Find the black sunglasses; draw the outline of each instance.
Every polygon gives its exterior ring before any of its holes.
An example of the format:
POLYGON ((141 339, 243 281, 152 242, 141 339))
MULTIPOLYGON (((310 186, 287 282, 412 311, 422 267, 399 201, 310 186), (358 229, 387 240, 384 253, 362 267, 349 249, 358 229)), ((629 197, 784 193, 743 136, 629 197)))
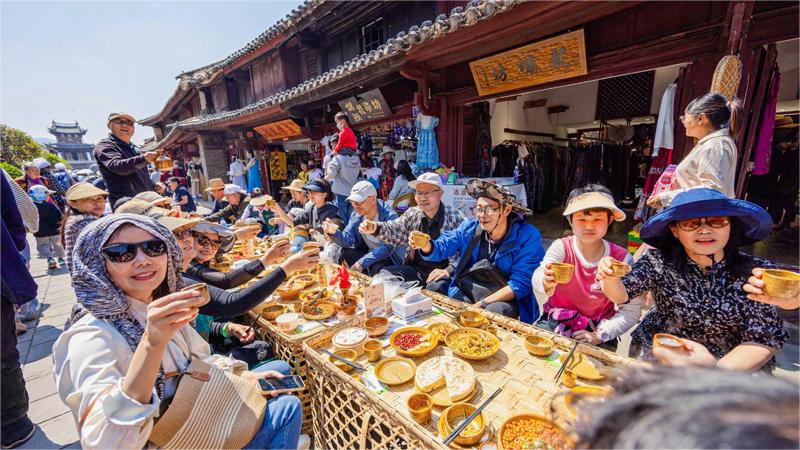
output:
POLYGON ((212 246, 217 247, 221 246, 221 240, 213 240, 205 235, 201 235, 193 232, 193 234, 197 240, 198 244, 204 247, 212 246))
POLYGON ((124 263, 132 261, 135 257, 137 252, 137 248, 141 248, 145 255, 149 257, 157 257, 163 255, 167 252, 167 245, 161 239, 155 239, 136 243, 121 243, 109 245, 102 248, 101 253, 110 261, 116 263, 124 263))

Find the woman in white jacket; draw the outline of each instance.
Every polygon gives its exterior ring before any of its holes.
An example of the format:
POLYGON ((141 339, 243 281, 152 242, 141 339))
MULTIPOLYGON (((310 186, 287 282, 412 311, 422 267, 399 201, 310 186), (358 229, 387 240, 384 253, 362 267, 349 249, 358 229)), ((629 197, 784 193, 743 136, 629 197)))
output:
MULTIPOLYGON (((203 300, 196 291, 178 292, 184 286, 180 274, 182 255, 170 230, 151 218, 127 214, 117 214, 94 221, 79 235, 74 254, 75 274, 73 280, 79 306, 73 313, 69 329, 63 333, 53 347, 56 380, 59 396, 72 410, 83 448, 142 448, 146 446, 162 401, 170 399, 175 393, 177 386, 176 378, 166 378, 164 373, 184 371, 188 366, 191 354, 211 362, 221 356, 211 356, 208 344, 195 332, 190 323, 197 315, 203 300)), ((263 425, 248 446, 256 448, 296 448, 302 417, 300 401, 295 396, 283 396, 269 401, 263 425)), ((254 380, 282 375, 271 372, 245 372, 243 376, 254 380)))

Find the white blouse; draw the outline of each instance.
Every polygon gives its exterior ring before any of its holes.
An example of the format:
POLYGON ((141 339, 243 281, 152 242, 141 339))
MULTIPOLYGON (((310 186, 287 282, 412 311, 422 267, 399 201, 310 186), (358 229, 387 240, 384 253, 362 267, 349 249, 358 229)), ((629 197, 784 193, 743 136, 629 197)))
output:
POLYGON ((736 145, 727 128, 723 128, 709 134, 700 140, 684 159, 676 166, 671 190, 659 194, 659 199, 664 207, 668 207, 676 195, 689 189, 699 187, 715 189, 730 198, 735 198, 735 181, 737 157, 737 150, 736 145))
MULTIPOLYGON (((159 411, 159 400, 154 387, 150 403, 142 404, 126 395, 120 387, 133 357, 133 352, 122 335, 109 323, 87 314, 62 334, 53 346, 56 384, 60 398, 71 409, 77 427, 84 412, 95 398, 97 399, 79 432, 82 448, 142 448, 146 446, 153 426, 153 419, 159 411)), ((167 346, 162 362, 164 372, 184 371, 189 365, 188 356, 193 354, 206 360, 210 355, 209 345, 189 324, 179 329, 167 346)), ((136 299, 130 299, 132 316, 144 327, 146 320, 146 304, 136 299)), ((173 397, 177 385, 176 377, 166 381, 166 396, 173 397)))

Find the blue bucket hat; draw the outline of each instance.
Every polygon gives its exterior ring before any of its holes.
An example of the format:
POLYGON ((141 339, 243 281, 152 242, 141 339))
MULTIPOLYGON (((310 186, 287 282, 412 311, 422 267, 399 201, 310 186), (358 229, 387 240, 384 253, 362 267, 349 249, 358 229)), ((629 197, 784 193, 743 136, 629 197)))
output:
POLYGON ((679 194, 674 198, 669 208, 652 217, 641 227, 640 234, 642 241, 654 247, 660 248, 670 243, 672 234, 669 225, 674 222, 693 218, 712 217, 730 217, 738 219, 743 225, 743 240, 742 245, 748 245, 766 239, 769 235, 772 225, 772 220, 767 211, 755 204, 747 201, 729 198, 717 191, 709 188, 695 188, 679 194))

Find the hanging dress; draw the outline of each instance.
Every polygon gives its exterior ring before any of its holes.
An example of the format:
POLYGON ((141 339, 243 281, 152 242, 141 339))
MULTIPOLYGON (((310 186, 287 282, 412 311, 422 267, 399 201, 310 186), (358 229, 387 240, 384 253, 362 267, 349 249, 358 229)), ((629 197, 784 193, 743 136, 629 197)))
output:
POLYGON ((434 128, 438 125, 439 121, 437 117, 420 114, 416 120, 416 126, 418 130, 417 165, 420 169, 436 169, 439 165, 439 161, 438 148, 434 128))
POLYGON ((248 163, 247 184, 247 191, 252 192, 256 187, 263 190, 258 161, 254 156, 248 163))

